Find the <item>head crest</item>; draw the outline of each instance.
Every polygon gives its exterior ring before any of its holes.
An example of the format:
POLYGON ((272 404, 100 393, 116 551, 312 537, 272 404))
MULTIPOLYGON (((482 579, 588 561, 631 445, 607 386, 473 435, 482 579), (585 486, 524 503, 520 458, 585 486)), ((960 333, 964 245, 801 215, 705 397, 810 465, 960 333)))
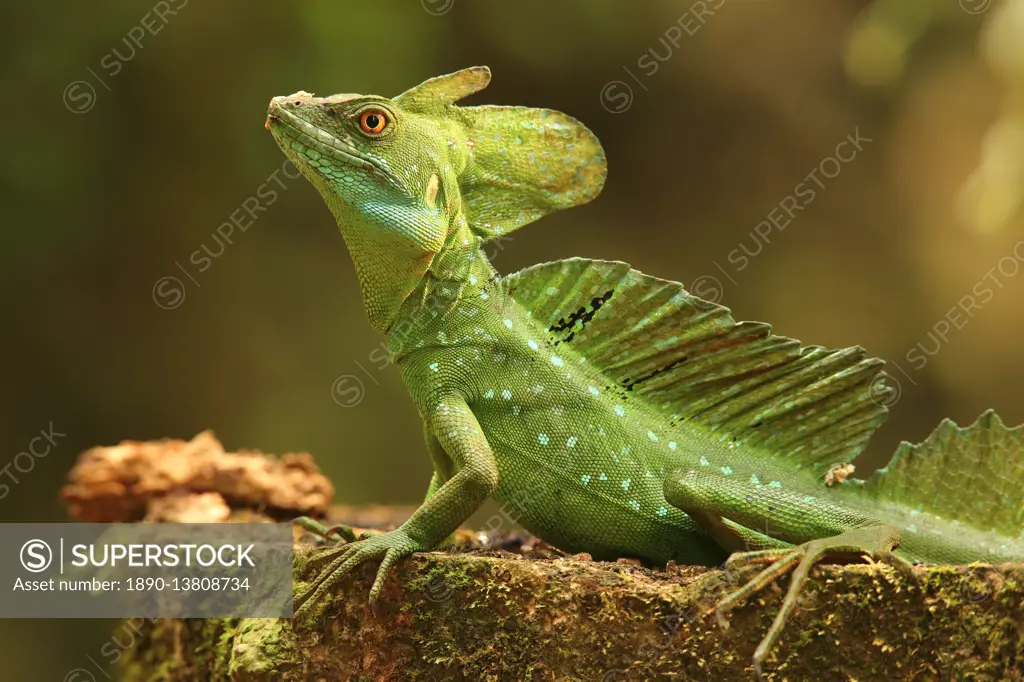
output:
POLYGON ((432 78, 406 91, 394 99, 403 109, 419 113, 435 113, 447 106, 486 88, 491 79, 490 69, 484 65, 461 70, 453 73, 432 78))
POLYGON ((604 152, 596 136, 578 120, 555 110, 509 106, 460 107, 454 103, 483 89, 490 83, 491 73, 486 66, 478 66, 430 79, 394 98, 403 109, 421 114, 447 117, 461 122, 464 128, 468 160, 459 178, 459 187, 467 220, 474 232, 487 239, 507 234, 550 213, 588 202, 597 196, 603 187, 607 172, 604 152))

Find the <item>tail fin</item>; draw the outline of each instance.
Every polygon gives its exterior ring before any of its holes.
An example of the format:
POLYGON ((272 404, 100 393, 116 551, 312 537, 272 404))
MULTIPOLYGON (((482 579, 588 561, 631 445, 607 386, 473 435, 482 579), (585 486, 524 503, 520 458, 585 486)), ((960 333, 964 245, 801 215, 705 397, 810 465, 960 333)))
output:
POLYGON ((860 499, 871 498, 883 516, 887 510, 897 518, 888 519, 903 527, 903 548, 918 558, 933 562, 960 561, 979 559, 1024 560, 1024 425, 1009 429, 994 411, 988 410, 969 426, 961 427, 949 419, 943 420, 931 435, 921 444, 902 443, 886 468, 879 470, 866 481, 851 479, 843 488, 858 490, 860 499))

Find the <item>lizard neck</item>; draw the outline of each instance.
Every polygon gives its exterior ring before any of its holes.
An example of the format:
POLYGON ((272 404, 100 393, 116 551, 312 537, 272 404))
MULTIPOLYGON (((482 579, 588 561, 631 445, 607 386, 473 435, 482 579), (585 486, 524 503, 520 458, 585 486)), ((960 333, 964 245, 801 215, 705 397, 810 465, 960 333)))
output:
POLYGON ((420 287, 439 258, 443 257, 452 239, 445 236, 456 231, 458 216, 445 217, 439 212, 426 209, 418 201, 412 200, 406 205, 395 203, 382 204, 366 200, 349 206, 340 196, 331 196, 328 201, 356 269, 365 308, 372 326, 377 332, 386 333, 393 326, 406 300, 420 287))
POLYGON ((420 283, 403 302, 387 332, 388 348, 394 362, 417 348, 436 345, 427 335, 444 318, 455 313, 460 301, 482 301, 488 297, 488 285, 497 277, 497 273, 486 257, 483 247, 484 240, 472 232, 464 218, 460 216, 455 221, 455 226, 441 251, 433 258, 420 283))

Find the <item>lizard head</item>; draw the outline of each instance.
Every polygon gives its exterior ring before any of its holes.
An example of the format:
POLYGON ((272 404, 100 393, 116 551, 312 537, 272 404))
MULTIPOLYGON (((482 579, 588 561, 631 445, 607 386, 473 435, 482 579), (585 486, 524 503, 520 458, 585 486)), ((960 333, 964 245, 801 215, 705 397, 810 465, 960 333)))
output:
POLYGON ((521 107, 458 107, 455 102, 484 88, 491 81, 489 68, 476 67, 428 80, 394 98, 349 94, 318 97, 302 92, 271 100, 266 124, 280 147, 320 192, 336 218, 357 267, 372 321, 386 325, 402 298, 410 292, 457 231, 467 229, 485 240, 502 236, 551 212, 590 201, 602 190, 606 173, 604 153, 596 137, 577 120, 556 111, 521 107), (373 311, 366 287, 382 287, 380 279, 391 279, 395 292, 371 292, 379 310, 373 311))

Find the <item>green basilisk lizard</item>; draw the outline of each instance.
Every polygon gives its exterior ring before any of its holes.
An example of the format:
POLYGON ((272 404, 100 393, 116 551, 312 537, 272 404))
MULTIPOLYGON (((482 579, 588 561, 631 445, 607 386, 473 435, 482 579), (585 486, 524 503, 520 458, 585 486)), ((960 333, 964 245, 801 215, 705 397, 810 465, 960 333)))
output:
POLYGON ((272 99, 266 123, 280 147, 323 196, 351 253, 372 327, 386 335, 390 359, 399 368, 422 417, 434 471, 424 504, 397 530, 350 540, 316 558, 329 564, 307 591, 296 598, 299 616, 361 561, 381 560, 369 598, 374 602, 390 569, 404 556, 438 546, 490 496, 514 501, 523 527, 562 549, 604 559, 633 556, 650 562, 727 563, 731 566, 768 564, 758 576, 718 604, 718 617, 781 575, 793 573, 784 604, 754 656, 758 673, 814 563, 831 558, 870 557, 912 574, 911 561, 952 562, 1024 560, 1024 428, 1008 429, 991 411, 965 430, 946 420, 922 446, 902 445, 890 465, 864 482, 830 475, 854 458, 886 416, 883 365, 859 348, 828 350, 773 335, 768 324, 733 321, 728 309, 690 296, 680 284, 641 274, 624 263, 571 258, 500 276, 486 259, 484 245, 552 212, 593 200, 606 182, 606 161, 600 142, 583 124, 557 111, 509 106, 459 106, 455 102, 486 87, 491 76, 483 66, 428 80, 395 98, 349 94, 318 98, 304 92, 272 99))

